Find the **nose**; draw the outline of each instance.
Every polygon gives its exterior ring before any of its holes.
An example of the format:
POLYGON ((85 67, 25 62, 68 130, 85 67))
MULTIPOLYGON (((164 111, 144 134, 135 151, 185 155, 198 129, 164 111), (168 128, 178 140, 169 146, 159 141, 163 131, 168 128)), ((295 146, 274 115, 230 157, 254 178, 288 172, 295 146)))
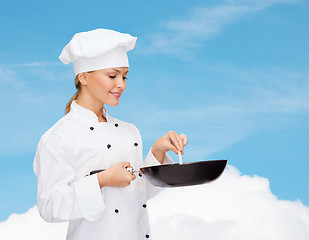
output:
POLYGON ((126 82, 120 75, 118 78, 117 76, 116 87, 119 89, 124 90, 126 86, 126 82))

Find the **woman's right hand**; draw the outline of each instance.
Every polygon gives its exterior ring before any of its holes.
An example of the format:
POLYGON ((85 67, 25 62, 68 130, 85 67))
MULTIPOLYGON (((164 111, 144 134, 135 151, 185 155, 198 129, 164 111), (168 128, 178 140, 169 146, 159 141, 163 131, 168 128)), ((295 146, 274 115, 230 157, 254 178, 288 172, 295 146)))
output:
POLYGON ((100 188, 108 186, 109 187, 122 187, 129 186, 131 181, 132 181, 136 178, 135 174, 131 174, 126 168, 126 167, 130 167, 130 163, 128 162, 120 162, 103 171, 96 174, 100 185, 100 188))

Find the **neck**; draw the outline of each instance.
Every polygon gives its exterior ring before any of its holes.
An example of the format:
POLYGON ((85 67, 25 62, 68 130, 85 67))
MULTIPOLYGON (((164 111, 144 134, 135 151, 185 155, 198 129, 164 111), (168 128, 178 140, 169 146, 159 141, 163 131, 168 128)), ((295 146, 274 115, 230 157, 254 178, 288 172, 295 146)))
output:
POLYGON ((93 112, 97 115, 99 123, 100 122, 106 122, 106 120, 103 116, 103 113, 104 103, 102 103, 91 98, 86 98, 88 97, 81 95, 83 94, 79 94, 77 98, 76 103, 81 106, 92 111, 93 112))

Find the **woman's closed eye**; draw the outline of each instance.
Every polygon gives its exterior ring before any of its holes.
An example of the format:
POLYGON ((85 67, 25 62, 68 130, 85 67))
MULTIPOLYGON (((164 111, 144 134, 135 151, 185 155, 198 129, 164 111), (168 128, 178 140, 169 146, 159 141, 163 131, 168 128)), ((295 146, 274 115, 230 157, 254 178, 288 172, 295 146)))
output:
MULTIPOLYGON (((117 77, 114 75, 109 75, 109 77, 113 79, 117 77)), ((127 80, 128 78, 127 77, 123 77, 123 80, 127 80)))

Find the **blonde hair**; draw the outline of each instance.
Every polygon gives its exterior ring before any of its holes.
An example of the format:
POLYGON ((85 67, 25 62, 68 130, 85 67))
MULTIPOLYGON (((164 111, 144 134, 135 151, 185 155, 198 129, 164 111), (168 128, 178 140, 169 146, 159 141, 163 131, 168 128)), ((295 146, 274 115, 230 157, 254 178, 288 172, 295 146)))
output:
POLYGON ((65 114, 69 113, 70 112, 70 108, 71 104, 73 101, 73 100, 77 100, 77 98, 79 94, 81 89, 81 85, 77 74, 75 77, 74 84, 75 82, 75 86, 77 90, 75 94, 74 94, 66 105, 65 110, 65 114))

